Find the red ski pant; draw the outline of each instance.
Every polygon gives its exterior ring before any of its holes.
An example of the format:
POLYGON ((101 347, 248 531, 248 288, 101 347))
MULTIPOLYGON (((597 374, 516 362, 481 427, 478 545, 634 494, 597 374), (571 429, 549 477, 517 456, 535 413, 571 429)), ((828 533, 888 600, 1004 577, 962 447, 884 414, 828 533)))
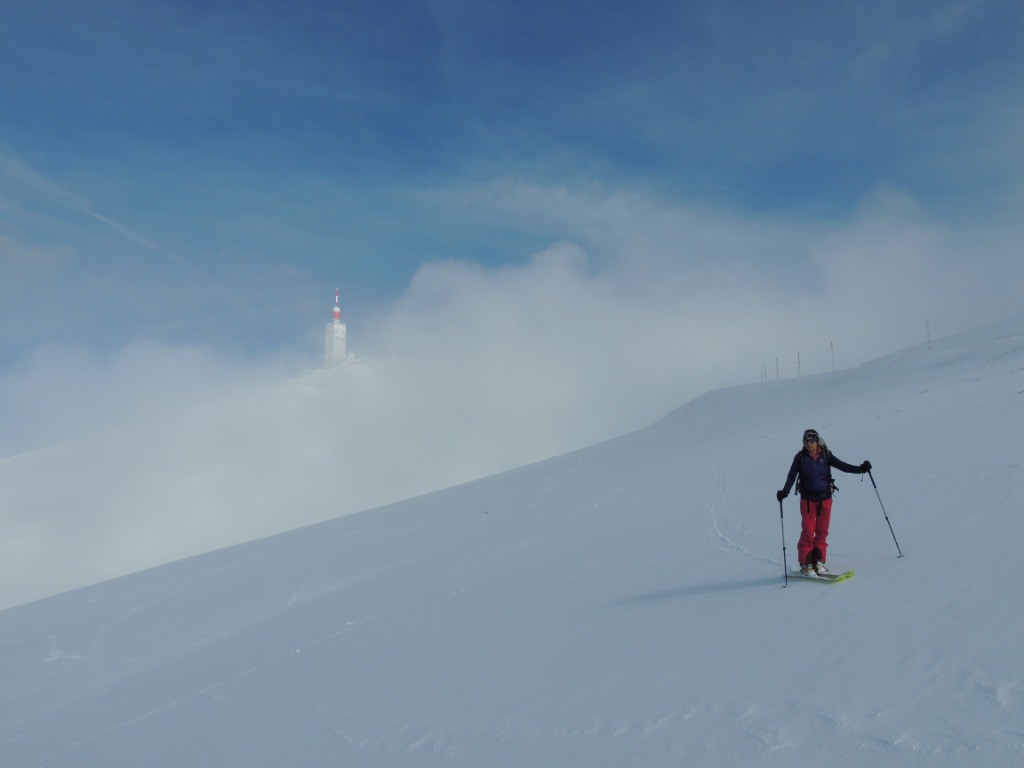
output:
POLYGON ((825 563, 827 551, 827 540, 832 504, 832 499, 826 499, 819 501, 812 501, 801 498, 801 533, 798 543, 798 553, 800 565, 817 561, 825 563))

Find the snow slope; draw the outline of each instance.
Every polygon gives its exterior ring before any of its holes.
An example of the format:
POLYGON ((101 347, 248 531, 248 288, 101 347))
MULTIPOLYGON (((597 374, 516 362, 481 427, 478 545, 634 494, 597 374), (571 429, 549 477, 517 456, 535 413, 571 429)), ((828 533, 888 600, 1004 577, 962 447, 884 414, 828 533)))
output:
MULTIPOLYGON (((112 428, 100 412, 93 423, 104 422, 107 428, 0 460, 3 535, 0 539, 0 610, 169 562, 417 496, 559 454, 625 431, 625 424, 637 424, 636 409, 626 409, 623 417, 584 418, 594 400, 570 404, 565 381, 551 397, 531 391, 522 404, 509 401, 516 382, 504 380, 498 389, 480 384, 480 375, 467 375, 442 365, 390 360, 313 372, 281 381, 262 373, 242 386, 195 387, 197 391, 166 402, 156 395, 150 411, 128 407, 112 428)), ((107 397, 142 398, 135 388, 117 382, 107 397)), ((92 385, 76 401, 80 410, 91 409, 92 385)), ((167 382, 152 387, 159 395, 167 382)))
POLYGON ((1012 766, 1024 759, 1024 599, 1015 584, 1024 524, 1024 458, 1020 445, 1024 406, 1024 317, 835 374, 721 390, 700 397, 648 429, 564 456, 462 486, 176 563, 0 613, 0 766, 131 767, 524 766, 1012 766), (804 427, 816 426, 838 456, 853 463, 868 458, 905 557, 900 559, 870 482, 841 473, 830 541, 832 567, 855 566, 855 579, 835 585, 783 581, 782 523, 792 566, 798 529, 795 500, 786 500, 784 520, 774 499, 804 427))

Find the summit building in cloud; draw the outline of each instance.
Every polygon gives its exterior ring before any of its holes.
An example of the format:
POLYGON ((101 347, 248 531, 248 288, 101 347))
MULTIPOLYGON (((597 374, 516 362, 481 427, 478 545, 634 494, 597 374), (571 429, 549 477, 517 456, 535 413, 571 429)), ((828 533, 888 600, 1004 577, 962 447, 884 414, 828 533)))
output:
POLYGON ((333 319, 327 323, 325 331, 324 360, 324 368, 330 368, 352 362, 355 357, 347 351, 347 324, 341 321, 340 302, 340 289, 336 289, 335 303, 333 309, 333 319))

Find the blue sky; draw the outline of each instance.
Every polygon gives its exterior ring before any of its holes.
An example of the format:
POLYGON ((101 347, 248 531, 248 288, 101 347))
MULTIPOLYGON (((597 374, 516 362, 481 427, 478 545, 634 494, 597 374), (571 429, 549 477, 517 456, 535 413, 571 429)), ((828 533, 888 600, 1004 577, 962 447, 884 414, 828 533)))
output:
MULTIPOLYGON (((102 357, 132 344, 203 345, 244 358, 291 353, 314 360, 335 287, 340 286, 354 347, 388 346, 386 328, 422 328, 445 301, 453 328, 485 310, 467 292, 514 285, 526 301, 545 290, 549 248, 571 253, 565 294, 599 284, 613 302, 619 289, 639 309, 668 285, 685 286, 734 311, 763 302, 749 322, 772 330, 781 354, 808 301, 831 306, 851 364, 888 344, 921 338, 925 319, 948 331, 1017 311, 1024 121, 1024 6, 1015 0, 891 2, 554 2, 550 0, 347 2, 13 1, 0 10, 0 371, 13 371, 55 341, 102 357), (864 302, 877 285, 881 302, 869 310, 864 302), (863 290, 859 299, 844 294, 840 283, 863 290), (891 340, 893 326, 914 330, 891 340)), ((631 328, 617 344, 649 333, 649 328, 631 328)), ((588 292, 581 303, 601 306, 588 292)))

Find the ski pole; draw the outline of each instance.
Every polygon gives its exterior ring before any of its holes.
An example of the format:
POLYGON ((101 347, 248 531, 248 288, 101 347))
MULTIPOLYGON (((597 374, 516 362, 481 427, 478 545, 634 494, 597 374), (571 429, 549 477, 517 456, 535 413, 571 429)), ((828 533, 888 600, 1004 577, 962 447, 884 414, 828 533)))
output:
POLYGON ((786 540, 784 528, 783 504, 781 499, 779 500, 780 514, 780 522, 782 534, 783 555, 784 563, 784 587, 788 587, 788 566, 786 556, 786 540))
POLYGON ((868 469, 868 474, 876 493, 886 521, 889 527, 890 532, 897 547, 898 553, 898 557, 902 557, 903 555, 902 551, 897 541, 890 521, 879 493, 871 471, 868 469))

